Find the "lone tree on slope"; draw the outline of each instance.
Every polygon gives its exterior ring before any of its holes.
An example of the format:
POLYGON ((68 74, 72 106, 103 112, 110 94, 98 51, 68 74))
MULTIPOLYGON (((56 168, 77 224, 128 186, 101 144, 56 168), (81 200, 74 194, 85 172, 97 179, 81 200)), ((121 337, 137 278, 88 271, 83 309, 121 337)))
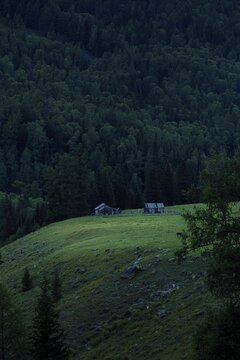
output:
POLYGON ((60 325, 59 320, 59 314, 56 309, 52 298, 50 294, 49 283, 48 279, 44 276, 41 286, 41 292, 38 299, 37 303, 36 312, 33 322, 32 350, 32 354, 35 360, 69 360, 69 352, 68 348, 65 343, 65 335, 63 330, 60 325))

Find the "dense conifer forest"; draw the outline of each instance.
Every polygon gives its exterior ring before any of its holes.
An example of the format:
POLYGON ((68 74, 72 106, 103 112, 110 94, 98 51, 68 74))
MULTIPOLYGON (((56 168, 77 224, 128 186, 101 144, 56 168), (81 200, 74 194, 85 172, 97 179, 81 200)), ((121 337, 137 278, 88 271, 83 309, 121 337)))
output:
POLYGON ((211 151, 222 152, 231 157, 238 147, 240 135, 240 6, 236 0, 167 0, 131 0, 50 0, 2 0, 0 4, 0 224, 0 241, 12 240, 45 223, 87 214, 101 202, 123 208, 140 208, 144 201, 161 201, 169 205, 186 202, 183 191, 199 181, 199 174, 211 151))

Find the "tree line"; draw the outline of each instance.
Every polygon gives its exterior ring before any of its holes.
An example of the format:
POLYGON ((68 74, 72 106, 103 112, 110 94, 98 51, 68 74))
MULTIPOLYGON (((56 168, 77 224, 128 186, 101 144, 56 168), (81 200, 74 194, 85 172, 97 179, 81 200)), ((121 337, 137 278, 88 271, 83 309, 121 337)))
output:
MULTIPOLYGON (((240 89, 238 56, 239 42, 239 9, 235 1, 184 1, 170 0, 166 2, 112 0, 70 1, 66 4, 59 0, 30 2, 26 1, 4 0, 0 5, 0 73, 1 77, 0 94, 0 190, 15 208, 13 197, 23 197, 33 204, 39 203, 40 219, 35 219, 33 205, 21 206, 26 214, 26 225, 16 210, 16 224, 0 226, 14 229, 11 235, 6 229, 4 239, 29 226, 28 222, 34 226, 70 217, 85 215, 101 202, 121 208, 134 208, 143 206, 144 201, 160 201, 169 205, 186 202, 185 192, 192 184, 199 185, 199 174, 212 150, 225 152, 229 156, 233 156, 239 142, 240 89)), ((194 198, 188 201, 199 201, 194 198)))

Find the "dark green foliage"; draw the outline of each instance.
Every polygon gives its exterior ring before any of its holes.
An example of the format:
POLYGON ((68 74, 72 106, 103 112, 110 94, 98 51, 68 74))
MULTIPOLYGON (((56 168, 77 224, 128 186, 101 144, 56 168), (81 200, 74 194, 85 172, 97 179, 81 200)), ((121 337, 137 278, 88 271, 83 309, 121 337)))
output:
POLYGON ((228 306, 220 309, 211 311, 199 325, 196 333, 194 337, 194 353, 193 360, 238 360, 240 356, 239 337, 240 339, 240 311, 239 307, 228 306))
POLYGON ((53 168, 49 168, 47 176, 47 198, 49 206, 49 218, 51 221, 62 220, 68 218, 85 215, 87 215, 89 211, 89 191, 91 178, 90 176, 90 172, 86 164, 85 154, 84 153, 81 146, 79 145, 73 156, 66 154, 56 156, 54 161, 53 168))
POLYGON ((54 277, 52 283, 52 294, 53 298, 56 302, 62 298, 62 283, 57 270, 54 275, 54 277))
POLYGON ((27 352, 27 348, 26 333, 21 312, 14 302, 13 296, 12 295, 6 286, 0 283, 0 358, 3 360, 14 359, 24 360, 28 359, 27 352))
POLYGON ((202 196, 207 205, 203 208, 195 208, 194 213, 185 213, 183 216, 187 225, 187 230, 182 233, 183 247, 177 252, 180 258, 190 250, 194 250, 201 249, 204 255, 209 257, 209 263, 207 275, 207 283, 212 293, 233 303, 238 303, 240 292, 239 272, 240 252, 240 218, 234 214, 234 205, 231 201, 239 199, 240 189, 239 173, 240 163, 240 154, 238 151, 233 159, 228 159, 222 156, 214 156, 212 160, 208 162, 206 169, 201 174, 201 188, 202 196))
POLYGON ((162 187, 163 201, 168 205, 172 205, 176 202, 176 191, 175 180, 173 172, 169 163, 168 161, 167 163, 162 176, 162 187))
POLYGON ((214 258, 210 260, 209 268, 206 281, 209 288, 212 293, 218 297, 228 298, 238 303, 240 299, 240 250, 239 246, 226 245, 225 247, 224 245, 215 249, 214 258))
POLYGON ((111 206, 115 206, 114 185, 113 187, 112 178, 112 168, 108 166, 100 170, 96 173, 96 180, 97 190, 99 195, 97 199, 99 203, 103 203, 103 202, 111 206))
POLYGON ((240 166, 240 154, 239 150, 231 160, 221 155, 213 157, 208 163, 206 168, 201 174, 201 189, 202 197, 205 202, 205 206, 200 208, 195 208, 193 213, 188 212, 183 215, 187 225, 187 230, 182 233, 183 247, 177 253, 180 260, 191 250, 201 250, 203 255, 207 256, 209 261, 207 271, 206 283, 210 291, 219 298, 224 300, 225 304, 221 310, 207 316, 196 332, 194 346, 194 360, 227 359, 237 360, 240 355, 239 347, 240 329, 239 323, 240 317, 240 242, 240 218, 234 212, 234 200, 239 200, 240 190, 239 172, 240 166))
POLYGON ((3 244, 9 241, 15 240, 18 237, 20 237, 42 225, 46 222, 46 207, 42 199, 30 199, 23 195, 0 193, 0 244, 3 244))
POLYGON ((65 360, 69 359, 69 352, 67 347, 65 344, 65 336, 59 322, 59 314, 56 309, 52 298, 50 294, 49 283, 45 276, 41 285, 41 293, 38 298, 35 317, 34 316, 33 323, 32 348, 31 354, 35 360, 65 360))
POLYGON ((146 175, 145 186, 145 191, 144 196, 145 202, 161 202, 163 198, 163 196, 161 190, 161 180, 160 173, 156 167, 151 167, 148 171, 146 175))
POLYGON ((183 1, 170 0, 116 1, 103 0, 83 1, 70 0, 66 2, 59 0, 48 2, 24 0, 5 0, 0 3, 0 76, 0 102, 0 191, 25 196, 18 221, 13 221, 11 205, 7 211, 7 217, 0 221, 1 233, 5 240, 18 231, 19 236, 47 222, 86 214, 101 201, 120 208, 142 206, 143 200, 164 202, 169 204, 186 202, 183 193, 193 184, 198 185, 200 172, 211 150, 223 151, 229 156, 233 155, 239 143, 240 135, 240 91, 238 54, 239 50, 239 8, 234 0, 224 1, 195 0, 183 1), (26 199, 43 199, 33 218, 26 199))
POLYGON ((24 274, 22 280, 22 289, 24 292, 29 290, 32 289, 33 286, 32 279, 29 272, 28 268, 26 268, 24 272, 24 274))
POLYGON ((191 184, 191 175, 189 170, 185 161, 182 161, 178 167, 177 170, 176 174, 177 188, 177 194, 179 194, 179 202, 181 203, 185 203, 186 201, 186 197, 184 196, 184 192, 188 190, 190 188, 191 184))
MULTIPOLYGON (((112 174, 112 180, 113 192, 115 195, 115 202, 116 206, 122 209, 125 209, 126 207, 127 193, 126 195, 127 189, 127 187, 124 180, 124 176, 122 171, 120 167, 116 167, 118 168, 115 168, 112 174)), ((137 205, 139 206, 133 206, 133 208, 136 208, 141 206, 137 205)), ((136 195, 137 191, 137 188, 134 192, 136 195)))

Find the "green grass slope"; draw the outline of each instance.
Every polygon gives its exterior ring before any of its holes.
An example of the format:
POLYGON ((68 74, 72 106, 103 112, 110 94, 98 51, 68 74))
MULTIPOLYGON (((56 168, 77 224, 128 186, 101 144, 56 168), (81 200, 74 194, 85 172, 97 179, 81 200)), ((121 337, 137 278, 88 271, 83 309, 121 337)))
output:
MULTIPOLYGON (((204 287, 203 274, 206 265, 199 257, 189 256, 183 264, 177 265, 172 252, 181 244, 176 234, 185 226, 181 215, 171 215, 145 216, 140 213, 135 214, 127 213, 126 216, 110 217, 89 217, 77 218, 49 225, 2 248, 2 257, 4 261, 0 268, 1 276, 13 290, 25 313, 26 319, 30 321, 34 310, 36 297, 39 292, 39 283, 44 272, 52 278, 57 268, 63 283, 63 296, 58 305, 74 359, 90 360, 94 359, 105 360, 127 359, 176 360, 191 359, 190 341, 193 328, 204 312, 206 304, 210 298, 204 287), (21 289, 21 281, 25 267, 29 268, 34 281, 34 288, 24 294, 21 289), (121 274, 137 260, 141 269, 133 279, 122 279, 121 274)), ((172 209, 181 211, 182 207, 172 209)))

